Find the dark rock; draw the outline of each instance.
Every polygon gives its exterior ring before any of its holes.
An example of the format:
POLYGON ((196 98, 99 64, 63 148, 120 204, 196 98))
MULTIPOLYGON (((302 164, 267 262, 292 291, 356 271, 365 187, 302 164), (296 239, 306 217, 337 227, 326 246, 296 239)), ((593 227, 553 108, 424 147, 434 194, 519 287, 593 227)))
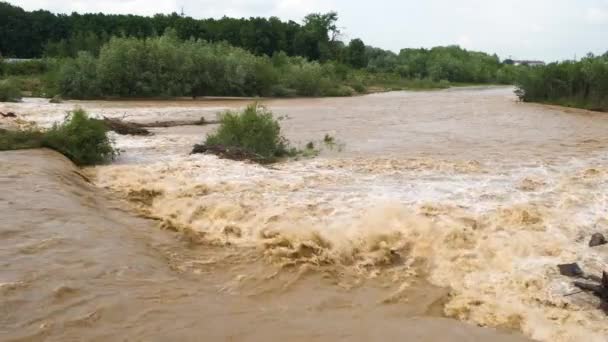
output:
POLYGON ((589 243, 590 248, 591 247, 594 247, 603 245, 608 244, 608 242, 604 236, 604 235, 600 233, 596 233, 595 235, 594 233, 589 243))
POLYGON ((191 153, 192 154, 202 154, 207 152, 207 148, 206 145, 196 144, 196 146, 195 144, 191 153))
POLYGON ((577 263, 572 263, 574 264, 566 264, 558 265, 559 270, 561 275, 562 275, 570 277, 581 277, 585 274, 584 273, 577 263))

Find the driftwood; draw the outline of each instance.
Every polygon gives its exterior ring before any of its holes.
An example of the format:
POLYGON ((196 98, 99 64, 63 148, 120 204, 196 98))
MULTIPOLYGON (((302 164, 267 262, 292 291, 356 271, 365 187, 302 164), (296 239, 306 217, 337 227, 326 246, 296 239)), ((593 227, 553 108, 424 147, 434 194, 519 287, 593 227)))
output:
POLYGON ((593 280, 599 280, 599 282, 593 283, 575 281, 574 285, 582 290, 591 292, 597 296, 605 302, 608 301, 608 273, 604 271, 601 278, 593 276, 593 279, 588 278, 586 279, 593 280))
POLYGON ((151 132, 135 123, 124 121, 119 119, 115 119, 104 117, 103 122, 105 123, 109 130, 113 131, 121 135, 137 135, 146 136, 151 134, 151 132))
POLYGON ((162 128, 182 126, 196 126, 212 124, 218 124, 220 121, 207 121, 203 116, 198 120, 187 120, 165 121, 158 121, 150 123, 145 123, 137 124, 141 127, 150 128, 162 128))
POLYGON ((558 265, 561 274, 569 277, 578 278, 585 281, 574 281, 572 284, 584 292, 589 292, 598 297, 601 301, 600 308, 608 314, 608 272, 603 272, 601 277, 585 274, 579 266, 576 263, 572 264, 558 265))
POLYGON ((0 115, 5 118, 15 118, 17 117, 15 113, 11 112, 7 112, 7 113, 0 112, 0 115))
POLYGON ((150 123, 138 123, 126 121, 120 119, 103 117, 103 120, 109 129, 121 135, 149 135, 153 134, 146 128, 164 128, 182 126, 190 126, 197 125, 195 126, 220 123, 217 121, 206 121, 204 116, 197 120, 186 120, 164 121, 158 121, 150 123))

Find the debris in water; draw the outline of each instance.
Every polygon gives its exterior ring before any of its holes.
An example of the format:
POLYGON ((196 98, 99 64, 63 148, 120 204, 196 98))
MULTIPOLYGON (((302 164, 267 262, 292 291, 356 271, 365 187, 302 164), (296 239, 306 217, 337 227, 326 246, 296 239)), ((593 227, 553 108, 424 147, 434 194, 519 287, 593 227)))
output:
POLYGON ((608 244, 608 242, 603 234, 599 233, 594 233, 589 243, 590 248, 591 247, 595 247, 603 245, 608 244))
POLYGON ((608 273, 604 271, 601 278, 597 277, 591 277, 595 280, 595 283, 585 282, 574 282, 574 285, 582 290, 591 292, 602 300, 602 305, 604 306, 608 300, 608 273))
POLYGON ((146 128, 164 128, 180 126, 196 126, 220 123, 217 121, 208 121, 203 117, 197 120, 185 120, 163 121, 157 121, 149 123, 140 123, 130 122, 119 119, 104 117, 103 120, 110 130, 122 135, 149 135, 153 134, 146 128))
POLYGON ((198 120, 186 120, 164 121, 156 121, 151 123, 147 123, 137 124, 141 127, 154 128, 164 128, 180 126, 198 126, 212 124, 217 124, 220 122, 216 120, 214 121, 207 121, 203 116, 198 120))
POLYGON ((140 135, 144 136, 151 135, 150 131, 142 127, 138 124, 124 121, 119 119, 115 119, 104 117, 103 122, 105 123, 109 130, 113 131, 121 135, 140 135))
MULTIPOLYGON (((601 277, 593 275, 586 275, 576 262, 572 264, 566 264, 558 265, 561 274, 565 276, 584 279, 586 281, 574 281, 572 284, 584 292, 590 292, 599 298, 602 301, 600 306, 608 315, 608 273, 604 271, 601 277)), ((577 294, 581 292, 577 292, 572 294, 577 294)))
POLYGON ((8 112, 6 113, 0 112, 0 115, 5 118, 15 118, 17 117, 15 113, 13 112, 8 112))
POLYGON ((574 263, 570 264, 566 264, 558 265, 559 270, 562 275, 570 277, 580 277, 584 276, 584 273, 577 263, 574 263))

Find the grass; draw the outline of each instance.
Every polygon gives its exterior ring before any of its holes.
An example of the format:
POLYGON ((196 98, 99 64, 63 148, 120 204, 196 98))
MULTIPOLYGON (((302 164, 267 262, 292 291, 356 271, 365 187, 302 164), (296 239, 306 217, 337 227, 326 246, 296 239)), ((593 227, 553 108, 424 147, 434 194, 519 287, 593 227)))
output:
POLYGON ((0 130, 0 151, 47 147, 61 153, 80 166, 100 164, 113 159, 117 153, 107 135, 107 128, 103 122, 90 118, 84 110, 79 109, 69 114, 62 124, 55 124, 49 131, 43 131, 31 129, 18 131, 0 130))

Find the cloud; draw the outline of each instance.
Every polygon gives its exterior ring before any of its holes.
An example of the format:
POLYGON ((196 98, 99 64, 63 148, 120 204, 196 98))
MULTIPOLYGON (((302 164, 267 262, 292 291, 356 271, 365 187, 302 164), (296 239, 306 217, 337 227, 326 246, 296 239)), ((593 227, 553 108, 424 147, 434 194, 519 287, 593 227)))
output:
POLYGON ((472 40, 470 36, 468 35, 462 35, 458 37, 456 43, 460 46, 468 49, 472 47, 472 40))
POLYGON ((599 24, 608 23, 608 9, 607 9, 595 7, 593 8, 589 8, 587 11, 586 16, 586 20, 591 23, 595 24, 599 24))

